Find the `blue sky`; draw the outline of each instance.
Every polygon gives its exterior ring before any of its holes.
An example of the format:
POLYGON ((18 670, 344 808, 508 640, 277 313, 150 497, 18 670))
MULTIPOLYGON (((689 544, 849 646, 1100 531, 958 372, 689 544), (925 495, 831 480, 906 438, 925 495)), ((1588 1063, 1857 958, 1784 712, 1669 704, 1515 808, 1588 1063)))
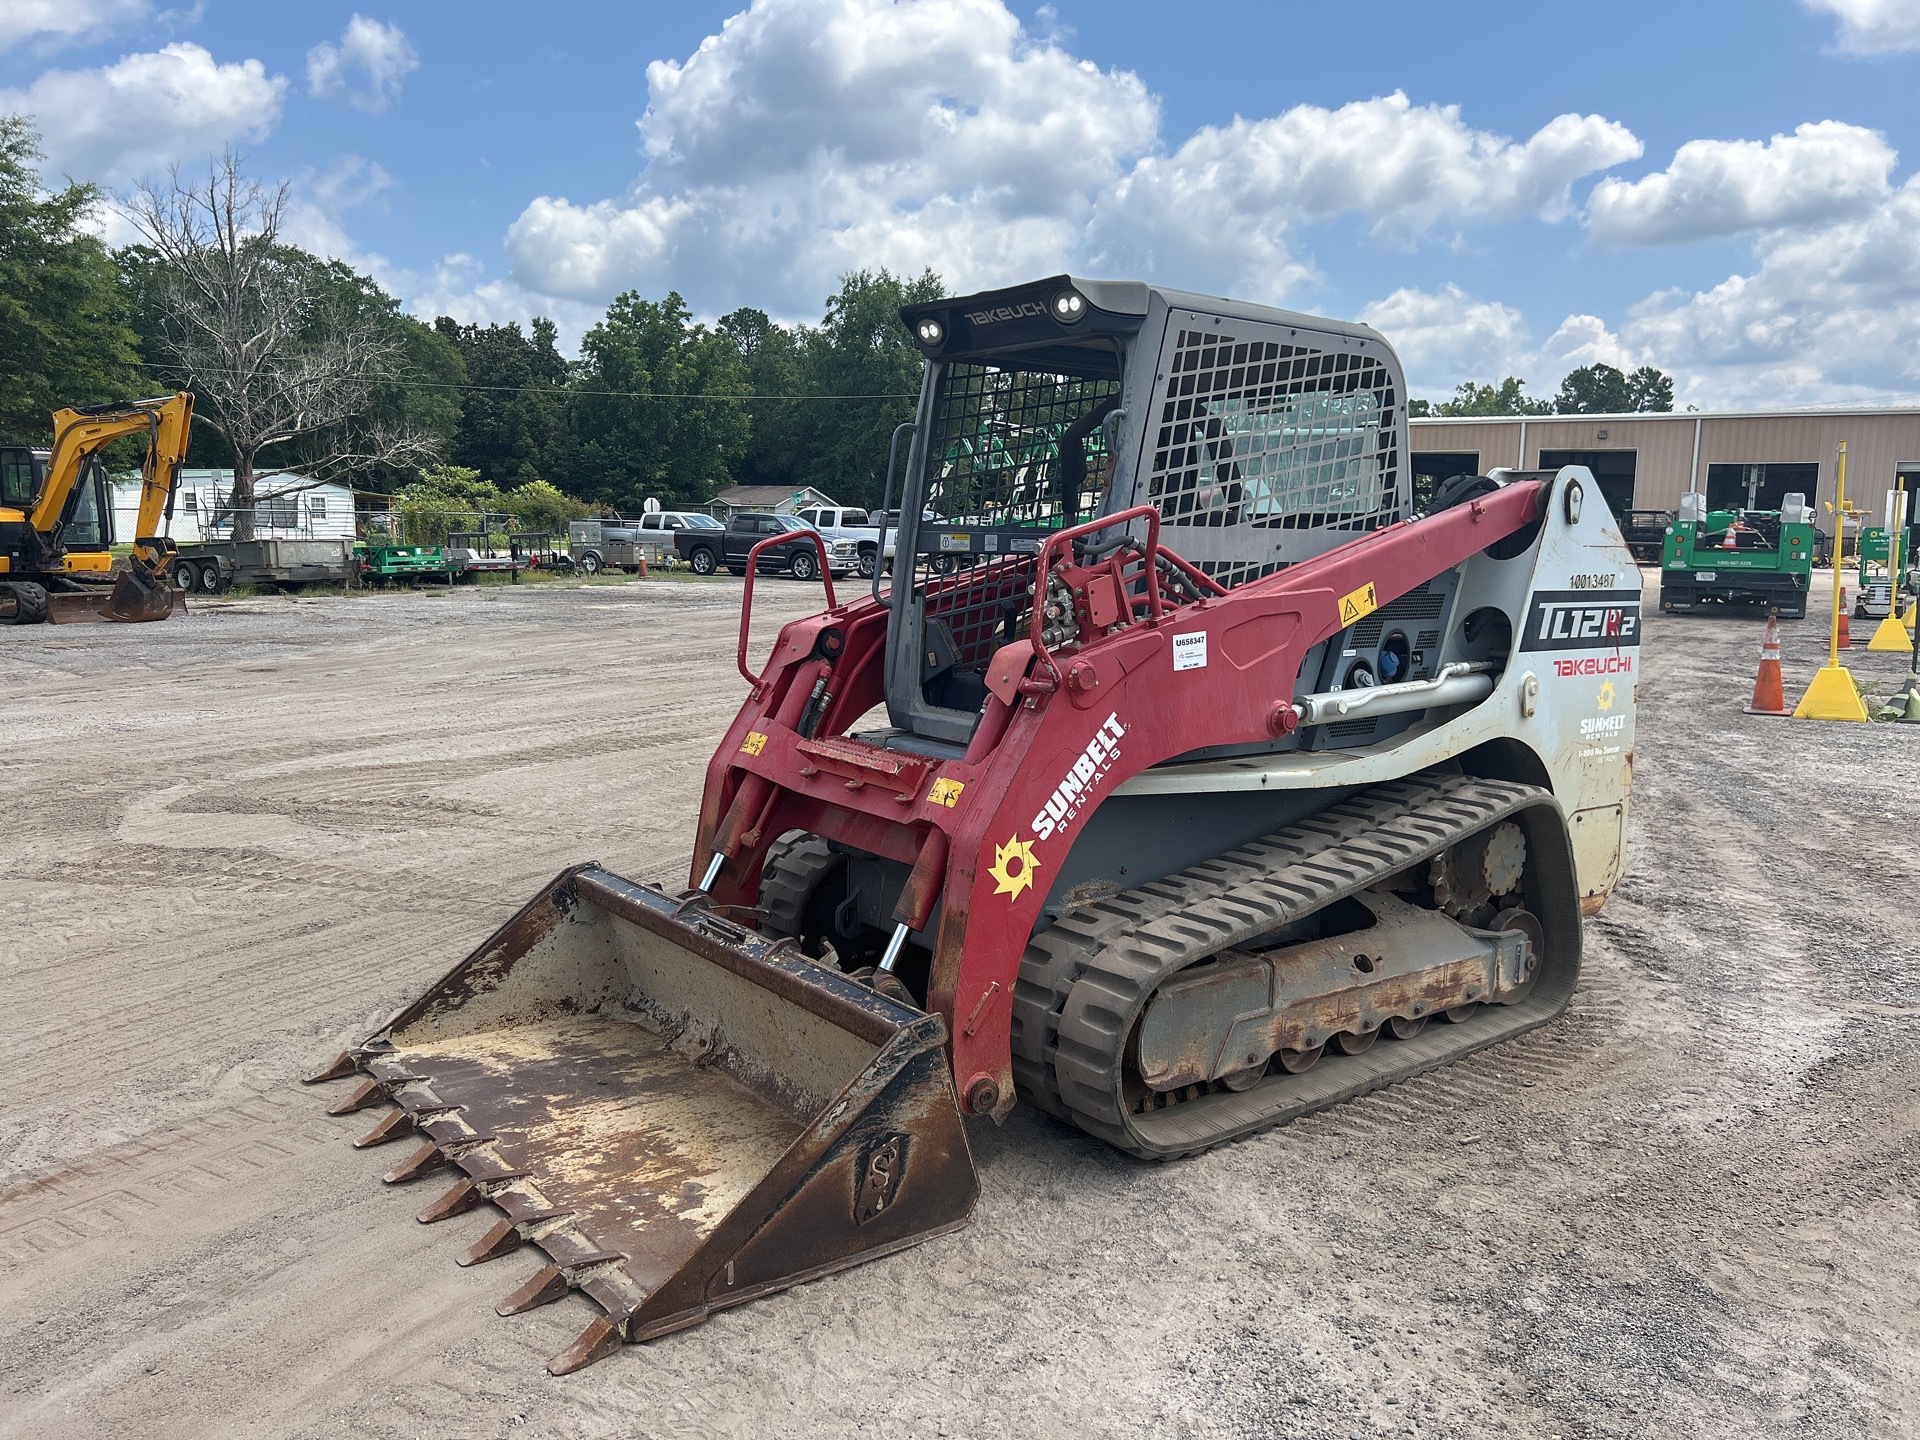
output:
POLYGON ((260 176, 292 183, 295 239, 367 268, 417 312, 483 320, 552 314, 575 339, 618 290, 679 291, 705 316, 753 303, 785 319, 816 319, 840 272, 859 264, 936 269, 958 288, 983 288, 1057 270, 1142 277, 1376 323, 1401 348, 1417 393, 1443 394, 1460 380, 1521 373, 1539 393, 1580 362, 1656 363, 1678 375, 1682 400, 1715 407, 1920 398, 1920 0, 1770 0, 1578 6, 1507 3, 1148 3, 1144 0, 757 0, 752 4, 205 4, 168 9, 150 0, 6 0, 0 7, 0 108, 32 112, 44 133, 49 175, 72 174, 116 189, 235 142, 260 176))

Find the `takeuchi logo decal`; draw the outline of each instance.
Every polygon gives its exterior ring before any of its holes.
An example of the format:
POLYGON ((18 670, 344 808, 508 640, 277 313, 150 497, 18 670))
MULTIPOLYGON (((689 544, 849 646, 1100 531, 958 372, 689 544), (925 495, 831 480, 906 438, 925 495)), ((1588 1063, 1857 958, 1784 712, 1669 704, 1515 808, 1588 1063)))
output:
POLYGON ((1115 712, 1110 714, 1094 737, 1072 763, 1066 775, 1055 788, 1043 809, 1034 816, 1030 824, 1038 839, 1044 840, 1065 830, 1112 767, 1119 754, 1119 743, 1127 731, 1115 712))

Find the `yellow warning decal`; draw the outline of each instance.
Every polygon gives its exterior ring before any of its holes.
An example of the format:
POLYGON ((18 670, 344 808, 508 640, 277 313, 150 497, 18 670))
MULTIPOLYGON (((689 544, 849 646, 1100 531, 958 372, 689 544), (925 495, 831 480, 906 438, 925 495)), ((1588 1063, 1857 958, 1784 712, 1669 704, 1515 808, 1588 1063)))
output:
POLYGON ((940 778, 935 780, 929 791, 928 799, 930 803, 951 808, 955 806, 965 787, 964 783, 948 778, 940 778))
POLYGON ((1339 601, 1340 622, 1343 628, 1354 624, 1376 610, 1378 605, 1374 583, 1370 582, 1345 596, 1339 601))
POLYGON ((756 756, 761 755, 769 738, 766 734, 755 731, 750 731, 745 738, 740 748, 741 752, 749 755, 756 756))

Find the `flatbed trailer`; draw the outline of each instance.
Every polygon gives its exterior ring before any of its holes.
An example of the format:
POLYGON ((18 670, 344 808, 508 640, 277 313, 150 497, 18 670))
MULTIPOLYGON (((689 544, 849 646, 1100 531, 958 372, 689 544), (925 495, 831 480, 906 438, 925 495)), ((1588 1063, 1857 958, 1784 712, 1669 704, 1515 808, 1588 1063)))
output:
POLYGON ((204 594, 220 594, 236 585, 299 586, 320 583, 350 583, 358 573, 354 543, 344 538, 328 539, 265 537, 248 540, 209 540, 179 543, 172 571, 180 588, 204 594))

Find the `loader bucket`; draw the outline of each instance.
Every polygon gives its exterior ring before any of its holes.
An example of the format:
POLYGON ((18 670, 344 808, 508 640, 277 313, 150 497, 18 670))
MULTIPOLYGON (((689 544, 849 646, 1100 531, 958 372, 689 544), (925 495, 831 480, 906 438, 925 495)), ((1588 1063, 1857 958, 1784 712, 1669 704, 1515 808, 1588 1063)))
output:
POLYGON ((398 1184, 445 1164, 465 1173, 417 1218, 428 1223, 490 1202, 503 1216, 459 1263, 489 1261, 530 1242, 546 1263, 495 1307, 507 1315, 581 1291, 604 1311, 547 1369, 564 1375, 633 1342, 688 1327, 721 1309, 911 1245, 964 1224, 979 1190, 944 1054, 945 1022, 866 988, 800 953, 794 941, 768 941, 712 912, 697 891, 675 897, 587 864, 564 872, 465 961, 312 1081, 364 1076, 334 1114, 391 1100, 397 1105, 357 1145, 413 1134, 422 1144, 385 1178, 398 1184))

